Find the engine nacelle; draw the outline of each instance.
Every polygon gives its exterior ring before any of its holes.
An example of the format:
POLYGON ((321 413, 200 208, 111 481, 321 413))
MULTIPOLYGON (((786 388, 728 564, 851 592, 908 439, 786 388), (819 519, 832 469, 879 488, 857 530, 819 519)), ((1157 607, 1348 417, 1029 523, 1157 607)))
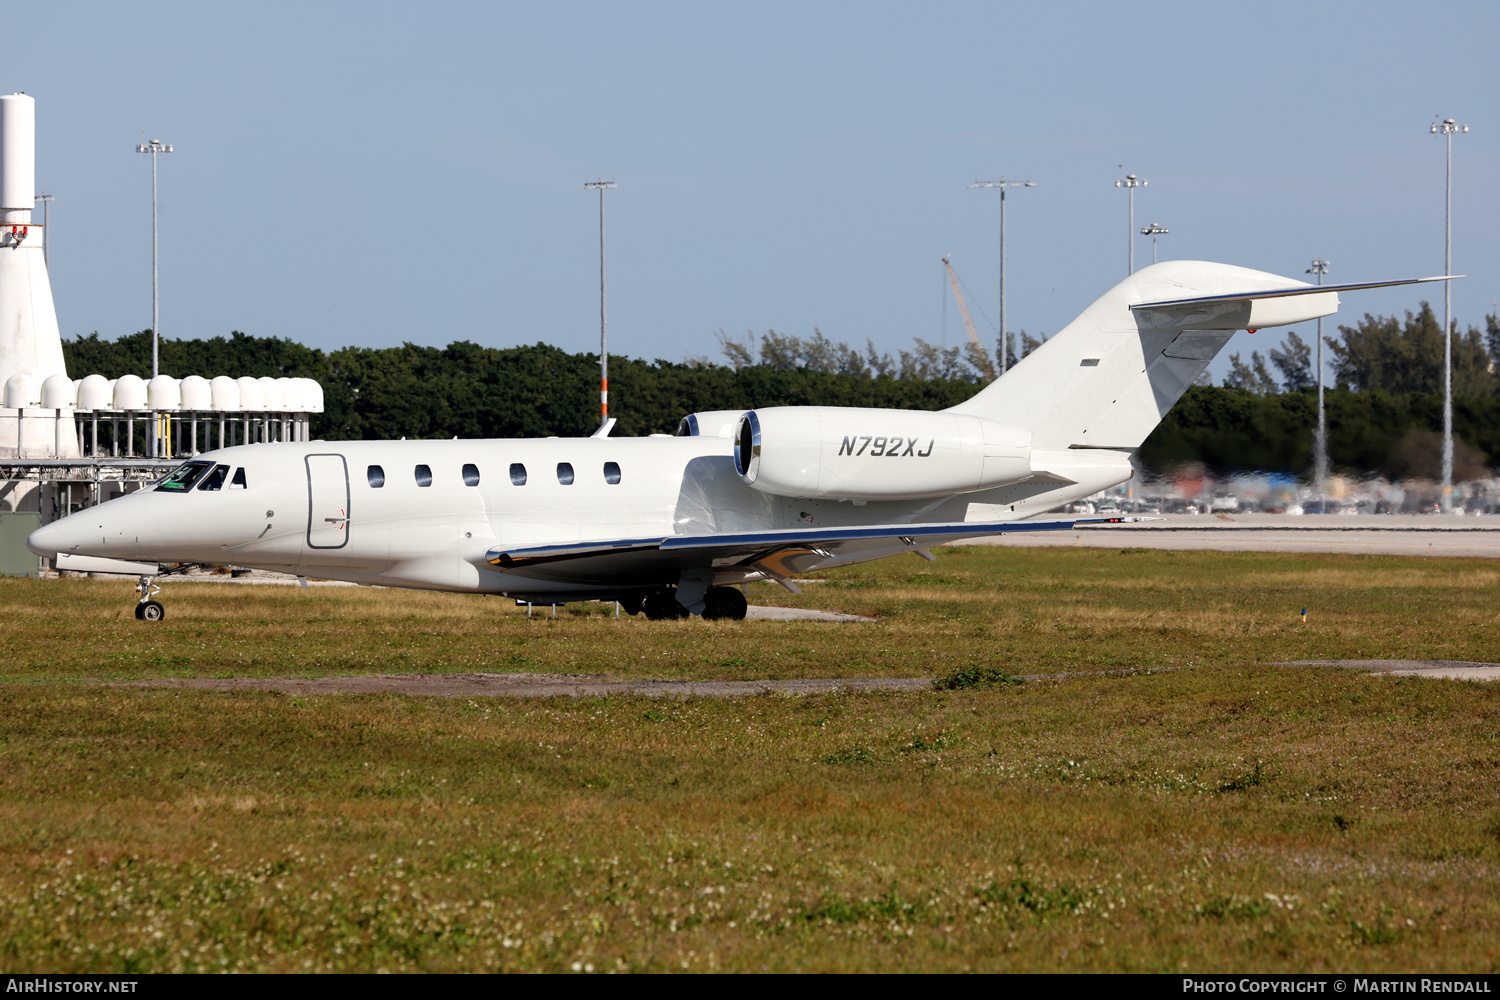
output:
POLYGON ((930 411, 812 406, 768 408, 744 412, 736 426, 734 452, 736 470, 746 484, 763 492, 790 497, 865 500, 917 499, 977 491, 1021 481, 1032 477, 1030 432, 967 415, 930 411))
POLYGON ((700 411, 688 414, 680 420, 675 436, 694 436, 729 437, 734 433, 739 417, 746 411, 740 410, 700 411))

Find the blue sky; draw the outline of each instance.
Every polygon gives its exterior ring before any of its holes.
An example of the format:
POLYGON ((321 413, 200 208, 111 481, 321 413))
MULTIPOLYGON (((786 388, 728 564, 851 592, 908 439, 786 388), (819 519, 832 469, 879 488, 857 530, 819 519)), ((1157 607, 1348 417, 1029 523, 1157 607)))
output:
MULTIPOLYGON (((1135 222, 1168 225, 1161 256, 1225 261, 1299 277, 1315 255, 1331 259, 1337 282, 1440 273, 1443 247, 1443 142, 1426 131, 1436 112, 1473 126, 1455 141, 1455 270, 1454 315, 1477 325, 1500 297, 1495 44, 1500 7, 1492 4, 462 4, 69 4, 5 5, 0 24, 11 39, 0 87, 38 98, 38 185, 53 194, 53 282, 63 333, 114 336, 150 326, 150 165, 133 144, 155 136, 178 150, 161 160, 161 328, 168 337, 210 336, 237 329, 330 348, 471 340, 497 346, 546 341, 577 351, 598 349, 597 199, 578 187, 601 175, 619 183, 608 203, 611 352, 650 357, 717 356, 715 330, 812 333, 891 350, 942 337, 942 255, 948 254, 990 318, 997 314, 997 196, 966 185, 1003 174, 1038 182, 1009 201, 1009 311, 1012 330, 1056 331, 1126 272, 1126 195, 1113 186, 1120 165, 1147 178, 1135 222)), ((1345 296, 1342 319, 1414 308, 1423 293, 1397 289, 1345 296)), ((1271 347, 1281 334, 1239 334, 1229 350, 1271 347)), ((963 335, 950 306, 947 341, 963 335)))

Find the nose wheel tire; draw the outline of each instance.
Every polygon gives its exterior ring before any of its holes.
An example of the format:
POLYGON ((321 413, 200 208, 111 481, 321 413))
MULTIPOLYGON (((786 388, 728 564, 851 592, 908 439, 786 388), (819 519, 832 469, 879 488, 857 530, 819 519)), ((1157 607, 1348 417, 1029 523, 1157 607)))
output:
POLYGON ((708 620, 743 620, 746 616, 748 607, 746 599, 742 592, 733 587, 712 587, 705 596, 705 606, 702 616, 708 620))
POLYGON ((135 617, 139 620, 156 622, 165 618, 165 612, 163 605, 159 602, 152 600, 136 604, 135 617))

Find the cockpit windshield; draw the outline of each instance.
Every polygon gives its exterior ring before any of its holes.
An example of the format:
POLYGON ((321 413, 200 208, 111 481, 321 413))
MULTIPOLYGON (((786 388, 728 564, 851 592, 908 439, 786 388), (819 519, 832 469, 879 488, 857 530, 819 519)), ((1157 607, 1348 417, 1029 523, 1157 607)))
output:
POLYGON ((217 491, 223 488, 230 466, 221 464, 214 467, 213 471, 206 476, 198 487, 199 491, 217 491))
POLYGON ((188 492, 207 470, 213 468, 213 462, 189 462, 179 467, 158 483, 155 488, 158 491, 180 493, 188 492))

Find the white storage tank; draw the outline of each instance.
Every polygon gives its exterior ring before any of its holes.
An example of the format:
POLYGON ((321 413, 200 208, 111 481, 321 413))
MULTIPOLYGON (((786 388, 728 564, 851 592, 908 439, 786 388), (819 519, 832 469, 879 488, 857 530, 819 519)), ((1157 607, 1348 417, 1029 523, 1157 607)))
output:
POLYGON ((240 407, 240 390, 237 380, 226 376, 217 376, 210 381, 211 399, 211 408, 216 411, 223 412, 239 411, 240 407))
POLYGON ((109 380, 98 374, 90 374, 78 383, 77 394, 77 406, 80 411, 109 411, 112 407, 112 387, 109 380))
POLYGON ((255 379, 261 390, 262 408, 270 412, 279 412, 283 411, 282 398, 282 389, 277 379, 265 376, 255 379))
POLYGON ((132 374, 127 374, 114 381, 113 391, 113 408, 118 411, 135 411, 147 409, 147 386, 144 380, 132 374))
POLYGON ((303 396, 304 412, 311 413, 324 413, 324 394, 320 383, 312 379, 301 379, 303 386, 303 396))
POLYGON ((281 392, 281 408, 286 412, 296 413, 304 411, 301 404, 302 396, 301 380, 289 377, 280 377, 276 379, 281 392))
POLYGON ((40 406, 40 389, 36 379, 24 373, 17 373, 8 378, 4 387, 4 405, 8 408, 17 409, 40 406))
POLYGON ((181 409, 189 411, 206 411, 213 408, 212 389, 209 380, 197 375, 190 375, 182 379, 179 387, 181 409))
POLYGON ((43 382, 41 390, 41 405, 45 408, 61 410, 74 408, 76 404, 76 396, 72 380, 65 375, 55 374, 47 377, 43 382))
POLYGON ((148 409, 155 411, 174 411, 180 408, 181 402, 180 390, 178 380, 170 376, 162 374, 151 379, 147 386, 148 409))
POLYGON ((249 377, 241 377, 235 380, 239 388, 239 410, 249 412, 262 411, 264 407, 263 391, 257 379, 249 377))

